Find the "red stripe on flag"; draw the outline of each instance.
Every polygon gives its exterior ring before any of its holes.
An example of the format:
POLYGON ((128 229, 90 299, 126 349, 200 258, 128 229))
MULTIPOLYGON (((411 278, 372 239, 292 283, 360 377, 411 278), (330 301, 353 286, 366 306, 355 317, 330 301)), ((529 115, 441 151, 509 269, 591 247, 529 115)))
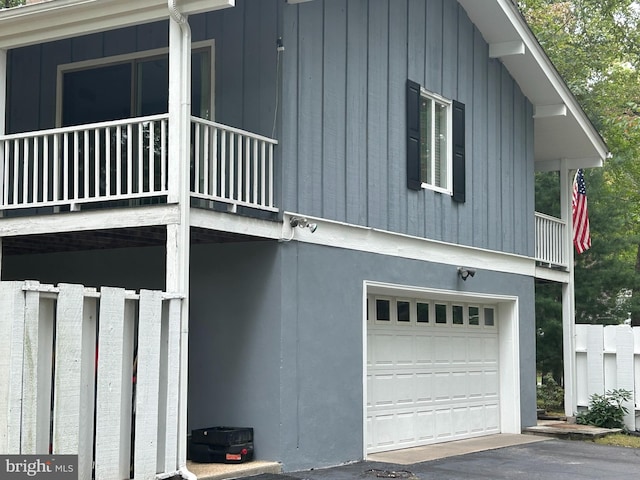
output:
POLYGON ((587 199, 585 183, 582 169, 579 169, 574 180, 572 202, 573 230, 573 240, 576 251, 580 254, 587 250, 591 247, 591 242, 587 204, 587 199))

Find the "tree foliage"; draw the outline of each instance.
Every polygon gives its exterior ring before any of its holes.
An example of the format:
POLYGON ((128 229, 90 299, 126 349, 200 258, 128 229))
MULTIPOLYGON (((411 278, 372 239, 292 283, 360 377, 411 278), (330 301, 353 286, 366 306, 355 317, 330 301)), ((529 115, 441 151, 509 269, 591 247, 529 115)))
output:
POLYGON ((25 0, 0 0, 0 9, 13 7, 25 4, 25 0))
MULTIPOLYGON (((536 37, 607 144, 612 155, 603 168, 585 172, 593 248, 576 257, 575 271, 576 291, 576 320, 581 323, 618 324, 631 317, 633 322, 640 322, 640 141, 640 27, 640 2, 632 0, 522 0, 517 3, 536 37)), ((551 350, 545 343, 561 332, 561 310, 549 308, 559 297, 548 288, 539 288, 536 295, 538 327, 538 358, 544 362, 545 350, 551 350)), ((558 215, 558 179, 552 174, 537 174, 536 179, 536 210, 554 215, 558 215)))

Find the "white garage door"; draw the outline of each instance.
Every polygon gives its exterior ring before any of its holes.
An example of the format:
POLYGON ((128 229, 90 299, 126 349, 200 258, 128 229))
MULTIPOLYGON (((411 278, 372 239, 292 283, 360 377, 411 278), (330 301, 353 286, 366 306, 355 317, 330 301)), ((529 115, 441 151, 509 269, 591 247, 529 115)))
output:
POLYGON ((491 305, 371 296, 368 301, 367 340, 367 452, 371 453, 468 438, 500 432, 499 372, 498 359, 498 332, 495 306, 491 305))

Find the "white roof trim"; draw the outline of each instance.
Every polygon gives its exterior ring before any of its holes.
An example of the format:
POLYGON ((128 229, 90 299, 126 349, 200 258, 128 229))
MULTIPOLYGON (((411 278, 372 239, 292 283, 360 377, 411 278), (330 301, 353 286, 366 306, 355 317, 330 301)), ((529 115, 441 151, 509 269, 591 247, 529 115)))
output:
POLYGON ((593 166, 594 162, 601 166, 608 155, 608 148, 545 53, 512 0, 458 0, 489 45, 496 44, 508 44, 512 42, 523 42, 525 49, 524 55, 511 55, 500 57, 501 61, 535 108, 543 111, 549 106, 564 105, 566 109, 565 115, 539 115, 535 121, 535 135, 534 148, 536 161, 548 163, 562 158, 571 159, 577 164, 582 159, 588 159, 588 166, 593 166))
MULTIPOLYGON (((46 2, 7 9, 0 11, 0 49, 7 49, 118 28, 161 20, 169 18, 167 0, 53 0, 46 2)), ((188 15, 235 6, 235 0, 182 0, 177 4, 181 12, 188 15)))

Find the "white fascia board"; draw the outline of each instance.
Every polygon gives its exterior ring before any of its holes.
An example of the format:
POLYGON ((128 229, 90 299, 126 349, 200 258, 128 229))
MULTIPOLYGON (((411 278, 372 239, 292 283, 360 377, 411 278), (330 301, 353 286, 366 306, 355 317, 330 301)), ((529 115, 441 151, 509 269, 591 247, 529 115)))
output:
POLYGON ((73 212, 29 217, 7 218, 0 218, 0 238, 26 235, 111 229, 120 228, 174 224, 180 223, 180 215, 178 205, 160 205, 151 207, 135 207, 115 210, 98 210, 83 212, 73 212))
POLYGON ((285 211, 280 240, 285 242, 293 240, 308 243, 417 260, 450 265, 455 269, 459 266, 475 268, 480 271, 484 270, 523 275, 533 277, 536 271, 536 264, 533 258, 520 255, 449 243, 367 227, 349 224, 285 211), (290 227, 289 221, 293 216, 306 218, 309 222, 318 225, 314 233, 307 228, 290 227))
MULTIPOLYGON (((167 0, 53 0, 48 2, 7 9, 0 12, 0 48, 7 49, 87 34, 139 24, 149 23, 169 18, 167 0)), ((179 10, 186 15, 221 9, 235 6, 235 0, 183 0, 177 3, 179 10)))
POLYGON ((258 237, 279 240, 282 234, 282 227, 281 223, 272 221, 248 217, 222 212, 193 208, 192 207, 190 215, 190 225, 193 227, 258 237))

